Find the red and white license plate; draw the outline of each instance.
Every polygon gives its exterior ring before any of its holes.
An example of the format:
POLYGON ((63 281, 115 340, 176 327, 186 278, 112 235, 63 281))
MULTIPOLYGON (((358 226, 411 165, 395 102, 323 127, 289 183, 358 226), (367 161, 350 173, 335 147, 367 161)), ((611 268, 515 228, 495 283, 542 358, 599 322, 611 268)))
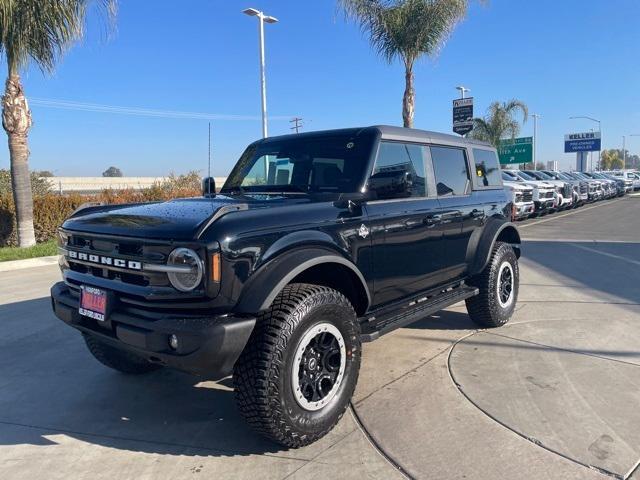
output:
POLYGON ((107 309, 107 292, 104 290, 88 286, 81 286, 81 292, 79 310, 80 314, 99 321, 105 321, 105 317, 107 309))

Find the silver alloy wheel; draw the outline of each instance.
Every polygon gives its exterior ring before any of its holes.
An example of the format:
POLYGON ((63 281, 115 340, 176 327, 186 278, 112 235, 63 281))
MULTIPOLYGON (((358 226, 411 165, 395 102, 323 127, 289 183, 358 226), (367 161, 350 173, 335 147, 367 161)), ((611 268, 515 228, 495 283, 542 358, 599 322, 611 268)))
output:
POLYGON ((497 298, 499 303, 502 308, 508 308, 511 304, 513 302, 515 277, 512 265, 508 261, 504 261, 501 265, 498 274, 498 279, 496 287, 497 298))
POLYGON ((344 339, 338 328, 327 322, 315 325, 307 331, 298 344, 294 357, 292 376, 292 385, 295 398, 298 404, 304 409, 310 411, 316 411, 329 404, 336 394, 343 380, 346 366, 346 352, 344 339))

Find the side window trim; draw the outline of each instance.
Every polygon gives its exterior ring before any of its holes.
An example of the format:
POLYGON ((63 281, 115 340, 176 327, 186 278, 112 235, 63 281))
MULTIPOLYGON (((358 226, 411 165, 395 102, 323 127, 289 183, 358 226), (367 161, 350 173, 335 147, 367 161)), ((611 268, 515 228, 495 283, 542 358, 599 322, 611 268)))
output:
MULTIPOLYGON (((441 196, 435 195, 439 198, 457 198, 468 197, 472 195, 473 189, 473 179, 471 175, 471 159, 469 150, 467 146, 458 146, 454 145, 438 144, 434 143, 429 145, 429 156, 432 160, 431 147, 454 149, 457 150, 462 151, 465 159, 465 163, 467 171, 467 181, 465 187, 465 192, 462 194, 441 196)), ((435 167, 434 169, 434 183, 435 181, 435 167)))

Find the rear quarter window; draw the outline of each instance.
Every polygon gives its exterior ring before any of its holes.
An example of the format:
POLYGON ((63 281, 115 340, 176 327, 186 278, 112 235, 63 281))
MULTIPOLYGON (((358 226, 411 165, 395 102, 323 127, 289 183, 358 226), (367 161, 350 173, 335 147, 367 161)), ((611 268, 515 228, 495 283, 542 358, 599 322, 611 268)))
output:
POLYGON ((473 153, 475 168, 473 173, 474 183, 475 187, 479 188, 492 187, 502 187, 502 179, 500 166, 496 152, 492 150, 489 150, 474 148, 473 153))

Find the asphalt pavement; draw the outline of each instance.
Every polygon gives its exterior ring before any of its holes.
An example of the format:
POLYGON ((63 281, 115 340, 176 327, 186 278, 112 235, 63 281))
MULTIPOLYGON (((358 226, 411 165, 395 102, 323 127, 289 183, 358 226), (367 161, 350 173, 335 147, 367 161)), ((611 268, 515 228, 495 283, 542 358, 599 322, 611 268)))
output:
POLYGON ((205 382, 177 372, 161 371, 142 377, 126 377, 101 366, 88 353, 79 335, 58 321, 51 312, 47 289, 60 277, 55 265, 0 273, 0 479, 58 479, 303 478, 415 478, 640 479, 640 348, 640 198, 631 197, 587 205, 582 208, 518 223, 524 238, 519 302, 515 316, 507 326, 492 330, 477 330, 460 304, 365 345, 361 376, 351 408, 335 430, 311 447, 287 451, 251 433, 236 411, 229 381, 205 382))

